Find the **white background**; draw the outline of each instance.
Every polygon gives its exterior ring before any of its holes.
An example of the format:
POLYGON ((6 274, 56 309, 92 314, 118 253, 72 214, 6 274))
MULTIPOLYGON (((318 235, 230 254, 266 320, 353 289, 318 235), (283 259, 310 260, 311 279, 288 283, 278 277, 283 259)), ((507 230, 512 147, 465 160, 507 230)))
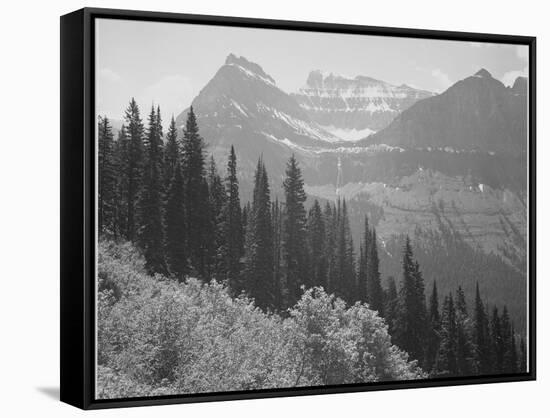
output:
MULTIPOLYGON (((84 413, 58 401, 59 277, 59 16, 84 6, 90 6, 254 17, 432 29, 529 35, 538 37, 538 233, 540 238, 549 235, 547 184, 550 180, 548 129, 549 102, 548 65, 550 29, 545 1, 503 1, 457 0, 452 2, 415 0, 335 1, 331 2, 287 0, 259 1, 229 0, 171 1, 165 0, 55 1, 33 1, 7 0, 2 5, 0 32, 0 103, 1 107, 0 153, 0 414, 5 417, 27 416, 56 417, 76 416, 84 413)), ((548 409, 548 397, 550 393, 548 348, 550 312, 547 278, 548 262, 544 258, 550 251, 550 241, 539 239, 538 252, 542 268, 538 270, 538 382, 531 382, 304 397, 88 412, 88 416, 145 416, 258 417, 304 416, 334 417, 351 414, 355 416, 494 417, 543 416, 548 409)))

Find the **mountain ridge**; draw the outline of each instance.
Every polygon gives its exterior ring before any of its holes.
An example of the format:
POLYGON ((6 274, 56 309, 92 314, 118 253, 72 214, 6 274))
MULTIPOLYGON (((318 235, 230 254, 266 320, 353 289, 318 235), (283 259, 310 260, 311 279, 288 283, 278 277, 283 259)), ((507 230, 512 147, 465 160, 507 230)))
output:
POLYGON ((373 133, 387 126, 396 115, 422 98, 431 97, 434 93, 410 87, 404 83, 398 86, 364 75, 358 75, 351 77, 315 70, 309 73, 305 85, 296 92, 291 94, 312 119, 330 131, 339 130, 344 140, 355 141, 361 139, 358 132, 368 130, 373 133), (354 131, 346 135, 345 129, 354 131))
POLYGON ((518 78, 512 88, 507 87, 500 81, 496 79, 485 69, 481 69, 475 74, 457 82, 441 94, 419 101, 401 113, 383 130, 365 139, 364 143, 380 143, 408 148, 448 147, 457 150, 476 150, 490 152, 525 154, 526 150, 526 142, 519 139, 527 137, 527 123, 526 88, 521 87, 527 83, 518 78))

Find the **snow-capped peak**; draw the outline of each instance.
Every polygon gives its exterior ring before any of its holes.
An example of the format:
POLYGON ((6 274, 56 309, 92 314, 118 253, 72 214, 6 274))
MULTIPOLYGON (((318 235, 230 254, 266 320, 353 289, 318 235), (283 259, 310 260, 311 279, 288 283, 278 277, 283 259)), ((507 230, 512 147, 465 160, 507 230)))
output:
POLYGON ((231 66, 235 66, 245 74, 250 77, 258 79, 263 81, 271 85, 275 86, 276 84, 274 79, 270 76, 257 64, 247 60, 246 58, 241 56, 239 57, 231 53, 226 57, 225 65, 231 66))

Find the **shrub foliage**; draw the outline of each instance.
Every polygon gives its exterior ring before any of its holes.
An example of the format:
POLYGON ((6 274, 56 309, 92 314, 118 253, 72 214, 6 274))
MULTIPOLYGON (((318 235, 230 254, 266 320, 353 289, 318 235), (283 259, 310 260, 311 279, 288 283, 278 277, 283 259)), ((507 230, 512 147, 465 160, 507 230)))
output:
POLYGON ((343 300, 327 293, 320 287, 305 289, 295 306, 283 315, 262 312, 245 294, 233 298, 226 285, 213 280, 206 284, 194 278, 179 282, 160 275, 148 276, 144 259, 132 244, 101 241, 98 247, 98 362, 97 397, 110 398, 311 386, 391 380, 409 380, 426 377, 415 361, 409 362, 407 354, 392 344, 384 320, 360 302, 348 307, 343 300))

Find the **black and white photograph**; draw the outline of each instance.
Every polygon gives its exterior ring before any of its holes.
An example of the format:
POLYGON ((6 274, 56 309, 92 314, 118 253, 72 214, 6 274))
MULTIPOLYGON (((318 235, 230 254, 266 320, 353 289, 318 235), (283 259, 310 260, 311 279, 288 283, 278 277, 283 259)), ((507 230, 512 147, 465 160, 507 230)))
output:
POLYGON ((529 197, 528 193, 529 47, 524 45, 330 33, 99 18, 95 20, 95 73, 97 229, 95 399, 108 399, 293 388, 520 374, 528 372, 529 197))

